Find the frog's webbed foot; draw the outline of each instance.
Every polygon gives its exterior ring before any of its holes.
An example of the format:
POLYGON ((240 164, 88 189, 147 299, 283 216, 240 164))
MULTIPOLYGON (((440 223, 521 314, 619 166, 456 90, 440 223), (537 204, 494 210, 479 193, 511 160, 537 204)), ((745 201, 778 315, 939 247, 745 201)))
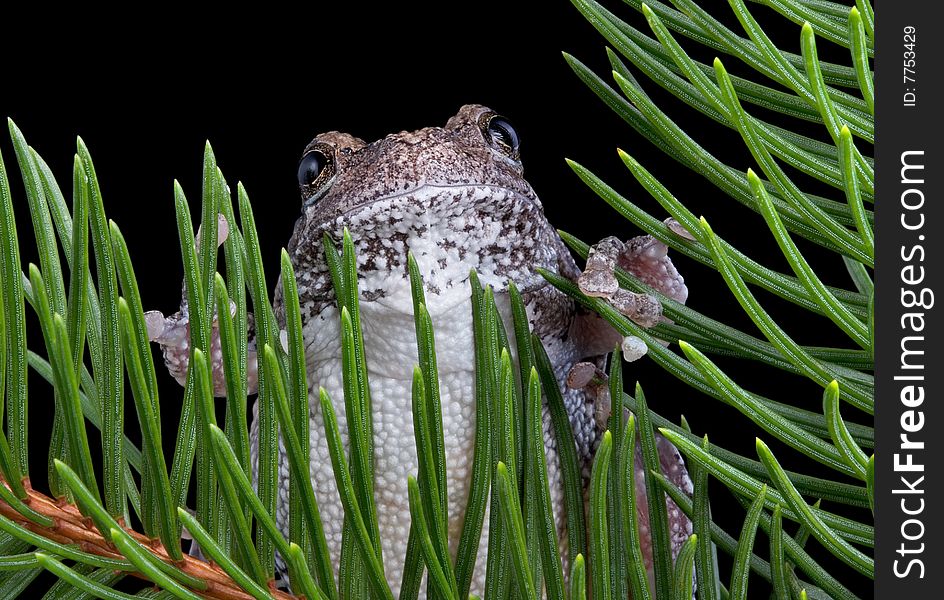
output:
MULTIPOLYGON (((634 292, 620 288, 615 273, 618 266, 646 284, 678 302, 684 303, 688 295, 688 289, 667 253, 667 246, 650 235, 636 237, 624 242, 615 237, 607 237, 591 247, 584 270, 577 279, 578 288, 586 295, 604 299, 620 312, 644 328, 652 327, 664 319, 660 302, 654 295, 634 292)), ((634 336, 622 337, 603 320, 595 315, 581 315, 572 330, 588 356, 607 352, 619 344, 627 361, 636 360, 646 353, 645 342, 634 336)), ((680 236, 689 237, 688 232, 672 219, 667 219, 666 226, 680 236)))
POLYGON ((633 237, 625 243, 615 237, 607 237, 591 247, 583 273, 579 277, 577 283, 582 292, 589 296, 605 298, 623 314, 644 327, 651 327, 661 320, 662 312, 660 302, 652 294, 638 294, 620 288, 615 273, 617 266, 635 276, 640 281, 679 302, 684 303, 689 293, 683 279, 668 256, 668 246, 649 235, 633 237))
MULTIPOLYGON (((605 299, 615 308, 644 328, 649 328, 665 320, 659 300, 653 294, 637 294, 620 288, 615 273, 616 266, 621 268, 652 288, 681 303, 686 301, 689 290, 667 254, 667 246, 650 235, 634 237, 625 243, 614 237, 606 238, 591 248, 584 271, 576 281, 584 294, 605 299)), ((635 360, 646 353, 646 344, 634 335, 623 338, 604 320, 592 313, 578 316, 572 331, 581 347, 601 354, 610 351, 619 343, 627 360, 635 360)), ((580 362, 571 369, 567 381, 569 387, 584 387, 593 398, 595 418, 601 432, 607 428, 612 406, 605 374, 596 362, 580 362)), ((641 542, 646 570, 653 586, 652 532, 649 523, 649 509, 646 492, 645 470, 638 438, 635 453, 634 489, 641 532, 641 542)), ((693 486, 680 452, 663 436, 655 434, 661 473, 690 497, 693 486)), ((683 545, 692 532, 692 523, 671 499, 666 498, 669 536, 673 559, 677 557, 683 545)), ((675 219, 666 219, 665 226, 675 234, 688 240, 693 238, 675 219)))
MULTIPOLYGON (((184 285, 179 312, 166 317, 159 311, 149 311, 144 314, 149 340, 158 343, 161 347, 167 369, 180 385, 185 385, 189 365, 190 345, 189 308, 187 304, 186 288, 184 285)), ((213 381, 213 390, 215 396, 225 396, 226 392, 218 318, 214 310, 210 342, 210 351, 208 355, 213 381)), ((246 369, 247 375, 248 393, 255 393, 257 386, 257 366, 255 345, 252 334, 252 314, 249 319, 250 336, 246 369)), ((222 245, 229 233, 228 225, 223 215, 219 215, 218 226, 218 244, 222 245)), ((231 316, 235 314, 236 306, 231 300, 230 305, 231 316)), ((195 237, 195 243, 199 249, 200 231, 195 237)))
MULTIPOLYGON (((181 310, 174 314, 166 317, 159 311, 147 311, 145 318, 149 340, 160 345, 168 371, 180 385, 185 386, 189 366, 190 342, 189 316, 184 305, 181 310)), ((218 317, 214 313, 210 338, 209 364, 213 381, 213 392, 216 397, 226 396, 226 391, 218 317)), ((255 393, 257 389, 257 371, 256 350, 252 332, 252 314, 249 318, 250 336, 247 355, 247 394, 255 393)), ((231 315, 235 315, 236 305, 231 300, 230 305, 231 315)))

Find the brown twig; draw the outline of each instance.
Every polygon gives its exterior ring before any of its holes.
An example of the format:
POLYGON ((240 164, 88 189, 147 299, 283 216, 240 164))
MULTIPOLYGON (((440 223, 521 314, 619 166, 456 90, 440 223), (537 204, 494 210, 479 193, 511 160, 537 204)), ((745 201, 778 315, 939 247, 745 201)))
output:
MULTIPOLYGON (((48 527, 41 526, 29 520, 4 501, 0 499, 0 514, 28 530, 58 543, 73 545, 84 552, 111 559, 124 559, 115 546, 106 540, 90 519, 81 514, 77 506, 62 499, 54 499, 32 488, 27 477, 23 482, 27 496, 23 501, 29 508, 51 519, 54 525, 48 527)), ((216 600, 252 600, 252 596, 245 592, 220 567, 185 554, 181 560, 172 559, 160 541, 126 528, 127 532, 160 561, 172 565, 188 575, 204 581, 207 586, 205 590, 193 590, 205 598, 216 600)), ((296 600, 303 597, 289 594, 274 588, 273 582, 269 582, 269 591, 276 600, 296 600)), ((147 580, 142 573, 128 572, 132 575, 147 580)), ((1 478, 0 484, 9 487, 1 478)))

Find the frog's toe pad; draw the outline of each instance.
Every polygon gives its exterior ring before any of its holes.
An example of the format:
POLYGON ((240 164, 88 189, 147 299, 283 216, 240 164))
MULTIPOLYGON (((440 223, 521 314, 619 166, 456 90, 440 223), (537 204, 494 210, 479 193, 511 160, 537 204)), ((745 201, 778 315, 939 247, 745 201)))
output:
POLYGON ((671 216, 663 221, 667 228, 676 235, 688 241, 695 241, 696 239, 694 235, 678 221, 671 216))
POLYGON ((570 389, 583 389, 593 384, 605 383, 607 379, 606 375, 594 362, 578 362, 571 368, 566 377, 565 384, 570 389))
POLYGON ((578 286, 582 292, 588 296, 608 298, 619 290, 619 285, 614 273, 614 269, 619 256, 624 250, 624 243, 615 237, 607 237, 590 248, 585 268, 578 279, 578 286))
POLYGON ((586 296, 608 298, 619 289, 618 282, 612 270, 600 269, 592 269, 588 268, 582 272, 578 279, 578 287, 586 296))
POLYGON ((635 336, 627 336, 622 340, 621 347, 623 359, 627 362, 633 362, 643 357, 648 352, 648 347, 643 339, 635 336))
POLYGON ((620 288, 609 300, 612 305, 622 314, 628 317, 644 328, 649 328, 659 323, 662 317, 662 306, 657 298, 649 294, 638 294, 620 288))

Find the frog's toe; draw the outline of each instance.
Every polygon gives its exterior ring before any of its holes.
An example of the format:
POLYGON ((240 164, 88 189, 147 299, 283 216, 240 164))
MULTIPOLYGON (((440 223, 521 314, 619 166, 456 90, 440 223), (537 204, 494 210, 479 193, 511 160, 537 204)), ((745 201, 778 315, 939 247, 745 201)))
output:
POLYGON ((619 284, 611 269, 592 269, 588 268, 582 272, 577 281, 579 289, 587 296, 608 298, 619 289, 619 284))
POLYGON ((624 243, 615 237, 607 237, 590 248, 584 271, 580 275, 577 281, 579 289, 588 296, 608 298, 620 288, 614 272, 619 255, 624 251, 624 243))
POLYGON ((688 241, 695 241, 696 239, 694 235, 678 221, 671 216, 663 221, 667 228, 676 235, 688 241))
POLYGON ((659 323, 662 317, 662 306, 657 298, 649 294, 640 294, 620 289, 608 300, 622 314, 628 317, 644 328, 649 328, 659 323))
POLYGON ((626 362, 633 362, 643 357, 648 351, 648 347, 643 339, 635 336, 625 336, 621 343, 622 356, 626 362))
MULTIPOLYGON (((229 234, 229 225, 223 213, 218 213, 217 218, 217 247, 221 246, 227 239, 229 234)), ((198 230, 194 238, 195 248, 199 250, 200 244, 200 240, 202 236, 202 224, 198 229, 198 230)))
POLYGON ((624 251, 624 243, 615 237, 607 237, 591 247, 587 259, 585 269, 580 275, 577 281, 579 289, 588 296, 608 298, 620 288, 614 272, 619 255, 624 251))
POLYGON ((607 376, 597 364, 592 362, 579 362, 573 365, 567 375, 565 380, 566 386, 570 389, 584 389, 592 384, 595 385, 605 384, 607 380, 607 376))

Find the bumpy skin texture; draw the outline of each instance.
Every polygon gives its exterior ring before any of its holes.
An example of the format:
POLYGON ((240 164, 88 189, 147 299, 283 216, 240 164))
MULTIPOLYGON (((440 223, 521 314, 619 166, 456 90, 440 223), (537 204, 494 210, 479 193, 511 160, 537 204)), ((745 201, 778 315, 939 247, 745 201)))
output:
MULTIPOLYGON (((395 595, 399 592, 410 524, 406 477, 417 473, 411 406, 411 374, 418 361, 406 258, 411 250, 424 279, 427 304, 435 329, 446 450, 451 552, 455 553, 465 511, 474 450, 475 411, 473 349, 469 273, 474 269, 483 283, 492 286, 505 322, 511 324, 507 282, 513 280, 523 295, 532 329, 542 339, 560 382, 580 359, 598 359, 618 341, 599 319, 578 313, 572 301, 549 285, 536 271, 541 267, 575 279, 580 273, 553 227, 545 219, 541 203, 524 177, 517 150, 497 142, 487 131, 490 108, 468 104, 443 126, 393 134, 369 144, 347 134, 334 132, 318 135, 305 151, 316 150, 333 159, 325 177, 302 190, 308 198, 288 246, 297 276, 310 388, 311 478, 318 498, 329 549, 336 565, 340 555, 343 513, 332 470, 318 397, 319 386, 325 388, 333 400, 345 445, 348 441, 343 398, 339 317, 322 246, 324 233, 339 241, 344 228, 350 229, 358 261, 361 318, 369 377, 375 435, 375 492, 386 575, 395 595)), ((588 466, 600 435, 590 389, 562 389, 580 459, 588 466)), ((563 527, 563 496, 556 443, 545 406, 544 433, 554 518, 563 527)), ((665 440, 659 441, 664 468, 678 483, 691 487, 680 456, 665 440)), ((280 481, 277 522, 288 533, 288 464, 283 452, 279 465, 280 481)), ((488 529, 486 515, 471 592, 481 595, 484 585, 488 529)), ((691 530, 688 520, 670 503, 676 551, 691 530)), ((649 526, 638 459, 637 490, 643 527, 649 526)), ((256 405, 251 432, 253 463, 257 454, 258 418, 256 405)), ((276 287, 275 312, 283 319, 281 286, 276 287)), ((180 357, 165 347, 168 360, 179 366, 180 357)), ((567 533, 558 531, 563 550, 567 533)))

